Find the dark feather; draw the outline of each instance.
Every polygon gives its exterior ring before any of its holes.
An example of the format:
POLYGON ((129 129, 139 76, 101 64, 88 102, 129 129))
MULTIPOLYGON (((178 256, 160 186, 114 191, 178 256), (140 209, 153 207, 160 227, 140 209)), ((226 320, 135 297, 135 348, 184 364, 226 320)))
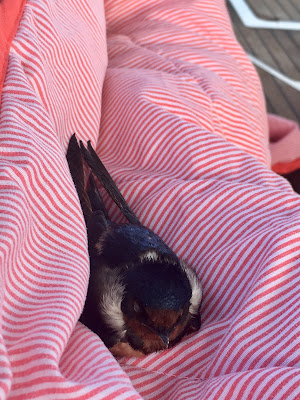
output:
POLYGON ((103 214, 106 219, 109 220, 109 217, 102 197, 99 192, 92 174, 90 172, 89 179, 88 196, 90 201, 93 212, 100 211, 102 211, 103 214))
POLYGON ((75 134, 73 134, 70 139, 68 147, 66 156, 70 172, 78 195, 80 202, 86 225, 92 213, 92 209, 90 201, 85 189, 84 176, 82 155, 76 138, 75 134))
POLYGON ((112 179, 107 170, 99 158, 91 145, 90 141, 88 141, 88 151, 85 147, 80 140, 80 145, 83 156, 95 175, 112 198, 130 223, 136 225, 142 225, 134 213, 130 208, 123 197, 118 188, 112 179))

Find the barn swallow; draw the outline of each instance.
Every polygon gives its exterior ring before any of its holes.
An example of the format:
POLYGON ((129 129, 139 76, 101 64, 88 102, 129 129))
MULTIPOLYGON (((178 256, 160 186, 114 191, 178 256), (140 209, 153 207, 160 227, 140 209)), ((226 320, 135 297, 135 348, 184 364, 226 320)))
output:
POLYGON ((128 205, 89 141, 86 148, 80 140, 80 148, 74 133, 70 140, 67 153, 69 168, 78 194, 86 224, 90 261, 90 276, 86 300, 80 320, 101 338, 105 344, 115 356, 134 356, 139 357, 171 347, 180 341, 186 334, 199 330, 201 325, 200 306, 202 295, 201 285, 195 272, 170 249, 159 236, 143 225, 128 205), (110 220, 102 198, 93 177, 95 176, 120 209, 129 223, 117 224, 110 220), (89 183, 87 192, 85 186, 83 168, 83 158, 90 168, 89 183))

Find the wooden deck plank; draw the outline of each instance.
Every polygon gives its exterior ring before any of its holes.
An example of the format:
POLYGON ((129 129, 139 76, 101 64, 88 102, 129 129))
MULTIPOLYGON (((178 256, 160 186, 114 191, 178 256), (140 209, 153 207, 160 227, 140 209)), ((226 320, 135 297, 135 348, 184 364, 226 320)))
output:
POLYGON ((300 13, 296 7, 295 7, 291 1, 287 0, 281 1, 283 0, 274 0, 271 5, 271 7, 273 7, 275 14, 277 11, 275 10, 283 10, 286 15, 286 18, 293 20, 300 21, 300 13))
POLYGON ((300 34, 299 37, 298 46, 293 39, 293 36, 287 31, 274 31, 273 34, 282 47, 284 48, 290 60, 294 65, 297 71, 297 76, 294 78, 300 80, 300 56, 299 51, 300 51, 299 47, 300 43, 300 34))
POLYGON ((255 14, 258 17, 263 19, 272 20, 276 19, 276 17, 274 14, 274 13, 266 3, 266 1, 263 2, 258 0, 258 3, 256 0, 252 0, 247 2, 252 9, 255 14), (261 4, 256 4, 259 3, 261 4))
POLYGON ((300 5, 299 0, 290 0, 293 5, 298 11, 300 14, 300 5))
POLYGON ((247 0, 247 2, 251 8, 252 8, 256 15, 262 18, 267 18, 277 20, 275 19, 284 20, 299 20, 299 10, 295 6, 291 0, 278 0, 280 1, 274 0, 247 0))
POLYGON ((286 88, 278 82, 275 81, 267 72, 263 71, 258 68, 257 70, 263 83, 268 87, 268 91, 265 91, 265 94, 268 112, 280 115, 293 120, 297 120, 297 115, 291 106, 290 102, 287 96, 286 88))
MULTIPOLYGON (((253 29, 245 27, 236 13, 228 2, 229 9, 237 39, 245 50, 259 59, 268 65, 292 79, 300 80, 300 32, 258 29, 253 29)), ((268 111, 300 122, 300 92, 296 90, 262 70, 257 68, 259 74, 261 78, 264 89, 268 111)), ((262 18, 275 18, 279 16, 282 19, 292 19, 289 14, 293 12, 294 16, 299 15, 299 11, 291 0, 266 0, 263 2, 260 0, 248 0, 248 4, 252 7, 255 13, 262 18)))
MULTIPOLYGON (((283 44, 282 46, 274 33, 266 30, 262 31, 263 32, 258 32, 258 36, 259 36, 264 46, 267 50, 268 54, 271 54, 276 69, 284 72, 284 74, 293 79, 300 79, 300 73, 298 69, 291 60, 290 56, 287 51, 287 47, 283 44)), ((277 31, 277 36, 281 36, 280 35, 277 31)), ((264 58, 261 59, 265 62, 264 58)))
MULTIPOLYGON (((290 102, 285 93, 286 89, 286 85, 281 84, 266 72, 259 69, 258 68, 258 72, 261 78, 263 84, 268 87, 268 91, 265 91, 265 96, 267 101, 267 105, 268 111, 273 113, 280 114, 292 119, 296 119, 297 115, 291 107, 290 102)), ((247 35, 245 31, 243 32, 240 27, 236 27, 236 34, 242 46, 252 50, 252 54, 259 58, 262 55, 261 52, 264 48, 260 38, 256 32, 251 35, 247 35)), ((267 63, 268 60, 270 65, 273 61, 272 56, 268 51, 267 55, 264 51, 263 55, 265 57, 267 63)))
POLYGON ((295 32, 291 31, 290 34, 291 37, 295 44, 296 43, 300 49, 300 32, 295 32))
MULTIPOLYGON (((275 15, 282 19, 288 19, 298 21, 300 22, 300 3, 298 7, 295 7, 295 4, 290 1, 292 0, 277 0, 277 3, 275 0, 271 0, 271 2, 270 7, 274 7, 273 8, 275 15)), ((290 31, 290 36, 295 43, 297 44, 298 48, 298 53, 300 50, 300 32, 298 31, 290 31)), ((255 0, 250 0, 250 2, 254 1, 255 0)), ((299 0, 298 0, 297 0, 299 4, 300 2, 299 0)))

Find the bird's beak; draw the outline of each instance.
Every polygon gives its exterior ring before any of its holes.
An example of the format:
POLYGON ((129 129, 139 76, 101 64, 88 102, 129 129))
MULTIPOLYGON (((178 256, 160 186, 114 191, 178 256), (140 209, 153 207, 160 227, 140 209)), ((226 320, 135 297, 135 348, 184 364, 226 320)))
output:
POLYGON ((169 344, 171 331, 167 332, 169 331, 160 332, 142 323, 142 325, 146 327, 151 331, 158 335, 161 339, 165 346, 165 348, 168 348, 169 344))
POLYGON ((168 348, 169 344, 169 334, 160 333, 158 334, 161 339, 163 342, 165 346, 165 348, 168 348))

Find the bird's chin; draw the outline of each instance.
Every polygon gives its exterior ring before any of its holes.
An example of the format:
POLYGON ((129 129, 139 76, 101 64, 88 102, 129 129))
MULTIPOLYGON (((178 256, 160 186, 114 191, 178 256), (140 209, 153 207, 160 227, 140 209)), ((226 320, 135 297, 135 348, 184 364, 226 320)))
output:
POLYGON ((138 350, 134 350, 130 345, 129 343, 121 342, 118 343, 109 349, 112 354, 116 357, 135 357, 140 358, 145 356, 146 354, 138 350))
POLYGON ((167 350, 169 347, 169 345, 165 343, 162 342, 162 340, 156 340, 153 338, 149 339, 151 340, 144 340, 143 351, 146 354, 163 351, 163 350, 167 350))
POLYGON ((168 344, 163 341, 158 334, 153 331, 149 330, 149 328, 146 328, 141 324, 139 332, 134 332, 132 329, 128 328, 126 334, 126 339, 129 345, 136 351, 141 352, 145 355, 156 352, 164 350, 168 347, 168 344))
POLYGON ((129 342, 120 342, 116 344, 109 349, 115 357, 144 357, 149 354, 165 350, 169 347, 163 344, 161 340, 156 340, 154 337, 149 340, 145 339, 142 343, 142 348, 134 348, 135 346, 129 342))

